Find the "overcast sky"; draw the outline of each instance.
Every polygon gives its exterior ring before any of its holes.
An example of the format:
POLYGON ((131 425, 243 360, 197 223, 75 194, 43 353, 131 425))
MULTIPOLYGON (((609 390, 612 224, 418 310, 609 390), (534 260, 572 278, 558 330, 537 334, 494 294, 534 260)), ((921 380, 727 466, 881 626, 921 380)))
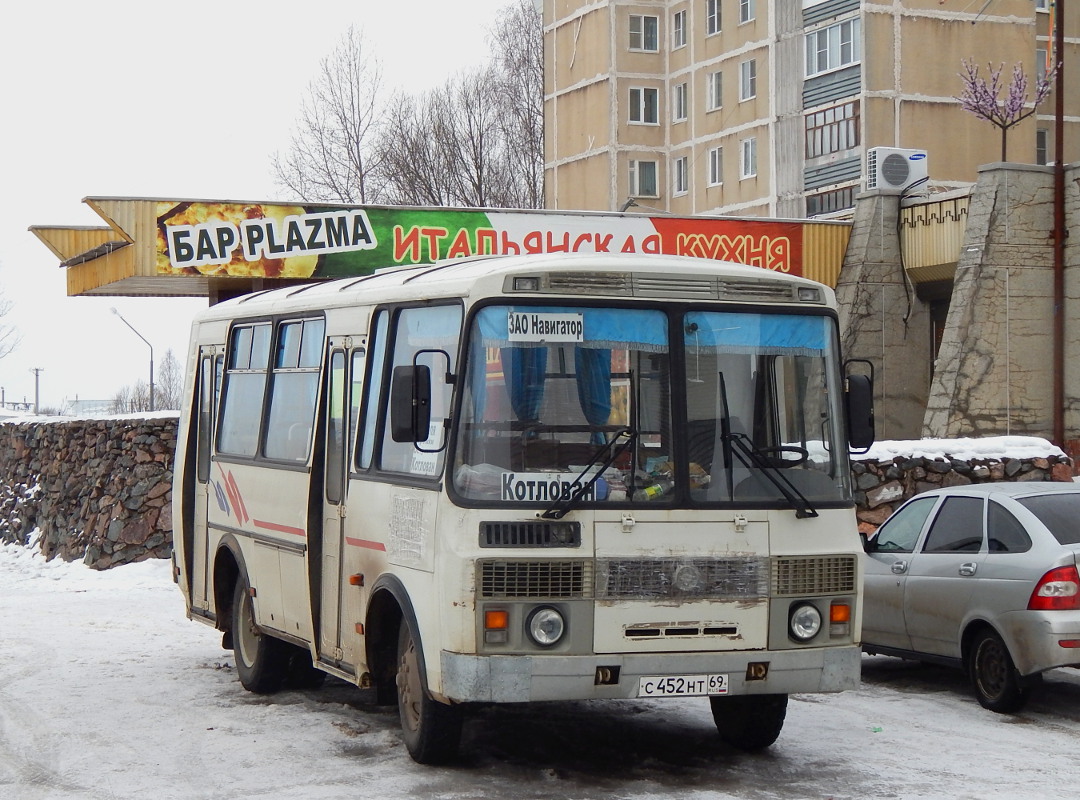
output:
POLYGON ((68 400, 110 399, 120 387, 149 379, 149 348, 109 310, 114 307, 152 344, 157 367, 170 347, 181 361, 190 317, 207 302, 193 299, 67 297, 64 272, 51 252, 26 230, 32 225, 103 225, 103 221, 80 201, 86 196, 131 196, 250 200, 290 199, 275 188, 270 171, 271 154, 286 147, 300 101, 321 60, 333 50, 348 25, 357 23, 383 63, 386 83, 418 92, 441 84, 448 75, 478 64, 488 55, 487 34, 504 0, 408 0, 404 2, 305 0, 301 2, 215 0, 169 4, 135 0, 40 0, 5 4, 0 34, 0 289, 14 307, 0 322, 17 326, 23 338, 18 351, 0 360, 0 386, 7 401, 34 400, 34 368, 40 368, 40 405, 57 408, 68 400))

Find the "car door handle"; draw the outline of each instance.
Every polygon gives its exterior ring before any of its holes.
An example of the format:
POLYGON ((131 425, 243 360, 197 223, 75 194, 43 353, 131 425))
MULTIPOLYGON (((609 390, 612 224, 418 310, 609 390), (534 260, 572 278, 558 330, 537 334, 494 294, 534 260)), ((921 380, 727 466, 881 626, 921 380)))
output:
POLYGON ((908 562, 902 560, 893 562, 891 566, 891 571, 895 574, 901 574, 905 573, 908 567, 908 562))
POLYGON ((971 576, 975 574, 977 569, 977 563, 973 562, 967 562, 962 564, 961 564, 958 571, 961 576, 971 576))

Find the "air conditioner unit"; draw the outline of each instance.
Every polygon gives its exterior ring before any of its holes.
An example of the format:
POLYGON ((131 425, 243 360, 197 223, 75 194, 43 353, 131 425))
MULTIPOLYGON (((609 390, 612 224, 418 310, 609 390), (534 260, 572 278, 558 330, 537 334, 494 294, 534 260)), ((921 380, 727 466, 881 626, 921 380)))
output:
POLYGON ((866 167, 866 191, 876 190, 890 194, 901 194, 917 185, 921 192, 925 194, 928 177, 927 151, 923 150, 882 147, 868 148, 866 167))

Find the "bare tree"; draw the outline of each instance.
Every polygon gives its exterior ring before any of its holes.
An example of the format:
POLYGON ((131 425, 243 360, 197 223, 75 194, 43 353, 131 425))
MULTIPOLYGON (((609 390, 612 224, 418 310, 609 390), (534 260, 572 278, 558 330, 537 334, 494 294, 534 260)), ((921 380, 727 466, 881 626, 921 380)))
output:
POLYGON ((367 50, 362 31, 351 25, 331 55, 321 60, 319 72, 309 86, 288 150, 273 157, 273 174, 278 185, 304 200, 365 203, 371 199, 370 175, 378 168, 377 155, 373 158, 371 145, 381 117, 380 94, 382 83, 381 65, 367 50))
MULTIPOLYGON (((166 351, 159 367, 154 386, 154 408, 158 410, 178 410, 182 399, 183 379, 183 371, 171 348, 166 351)), ((149 384, 139 379, 134 385, 121 387, 112 397, 109 408, 111 414, 122 414, 146 412, 151 409, 149 384)))
POLYGON ((1004 87, 1002 79, 1004 63, 994 69, 988 64, 989 80, 979 77, 979 68, 965 59, 963 63, 964 72, 959 73, 965 87, 958 99, 962 108, 998 127, 1001 132, 1001 160, 1006 161, 1008 130, 1034 113, 1050 92, 1057 67, 1036 82, 1034 96, 1029 103, 1028 97, 1028 79, 1020 64, 1015 65, 1005 98, 1000 96, 1004 87))
POLYGON ((543 206, 544 136, 543 108, 544 100, 543 20, 532 0, 512 0, 499 14, 491 39, 493 48, 493 72, 502 121, 503 153, 506 163, 506 175, 512 180, 512 198, 505 205, 526 208, 539 208, 543 206))
MULTIPOLYGON (((21 338, 16 328, 7 324, 0 324, 0 359, 8 355, 17 347, 21 340, 21 338)), ((0 293, 0 320, 7 316, 12 307, 12 302, 3 297, 0 293)))
POLYGON ((400 204, 511 207, 540 207, 543 203, 543 62, 542 17, 529 0, 511 0, 499 16, 491 35, 492 55, 489 65, 448 79, 443 86, 416 96, 400 94, 380 106, 381 75, 377 61, 366 56, 362 35, 351 28, 338 48, 324 60, 305 101, 288 152, 275 156, 273 167, 277 183, 306 201, 379 202, 400 204))

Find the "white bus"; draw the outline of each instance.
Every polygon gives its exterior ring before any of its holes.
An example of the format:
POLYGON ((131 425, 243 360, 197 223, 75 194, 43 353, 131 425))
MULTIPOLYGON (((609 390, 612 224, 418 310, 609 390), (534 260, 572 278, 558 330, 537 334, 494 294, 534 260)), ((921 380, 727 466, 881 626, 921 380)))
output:
POLYGON ((753 750, 773 744, 783 724, 789 693, 834 692, 857 686, 860 672, 861 567, 847 447, 873 438, 869 376, 841 374, 834 294, 821 284, 752 267, 677 256, 559 255, 461 259, 243 296, 200 312, 193 325, 175 469, 174 516, 176 574, 191 617, 221 630, 244 688, 262 693, 318 683, 327 673, 373 691, 376 702, 398 705, 407 750, 421 764, 452 759, 469 704, 600 698, 708 697, 720 736, 733 746, 753 750))

